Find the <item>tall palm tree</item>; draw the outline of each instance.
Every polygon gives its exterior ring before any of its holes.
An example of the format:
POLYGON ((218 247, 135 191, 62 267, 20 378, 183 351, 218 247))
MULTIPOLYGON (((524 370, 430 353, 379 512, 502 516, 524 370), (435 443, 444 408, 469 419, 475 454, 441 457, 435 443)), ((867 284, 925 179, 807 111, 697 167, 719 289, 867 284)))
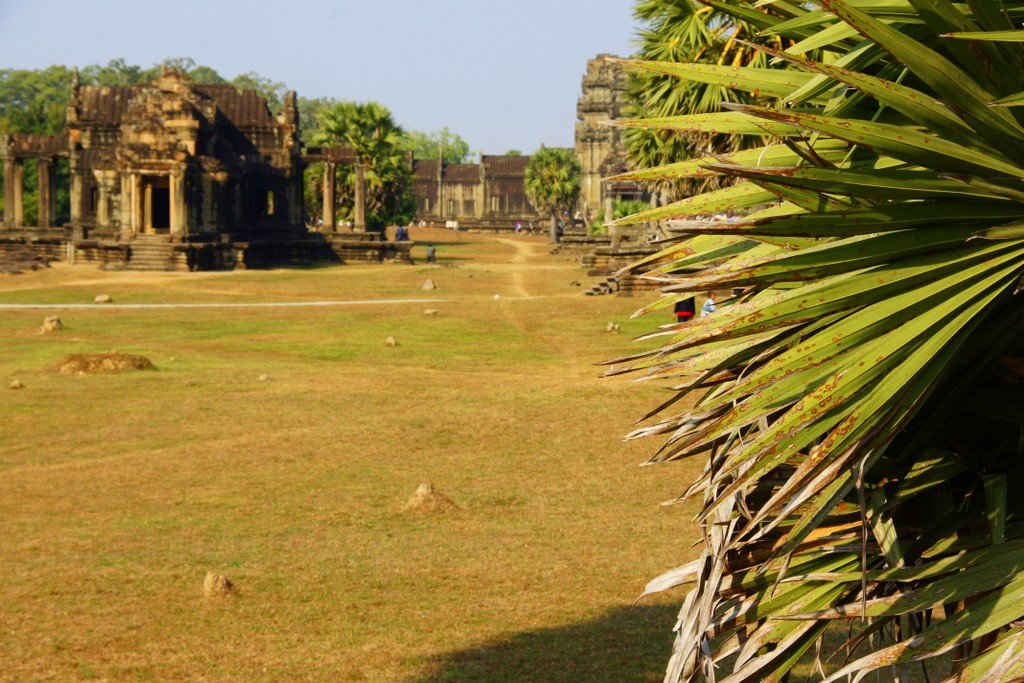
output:
MULTIPOLYGON (((365 170, 365 215, 370 226, 379 227, 390 222, 403 222, 411 216, 411 168, 405 146, 403 131, 395 122, 388 108, 377 102, 360 103, 344 101, 335 103, 321 111, 319 117, 319 129, 313 138, 314 144, 327 145, 345 144, 353 149, 365 170)), ((355 212, 357 172, 355 166, 347 166, 341 174, 339 197, 342 217, 352 216, 355 212)))
POLYGON ((636 65, 647 71, 748 92, 773 100, 768 106, 732 105, 720 112, 676 116, 655 123, 673 129, 774 136, 763 147, 692 160, 656 171, 668 180, 715 174, 737 184, 634 215, 622 222, 692 218, 729 208, 746 213, 739 222, 676 222, 676 242, 638 266, 668 286, 651 311, 712 289, 733 292, 718 312, 694 322, 660 327, 661 349, 620 360, 614 370, 667 381, 677 391, 633 437, 659 435, 666 440, 653 462, 706 456, 703 472, 680 499, 700 499, 701 556, 651 582, 648 593, 688 584, 666 680, 783 681, 803 658, 838 652, 807 673, 831 681, 885 669, 900 677, 927 659, 948 668, 949 681, 1010 681, 1024 678, 1024 403, 1024 119, 1017 108, 1024 100, 1024 2, 967 0, 773 2, 771 15, 752 2, 708 2, 762 28, 756 49, 791 69, 657 62, 636 65), (790 42, 780 53, 776 36, 790 42), (821 648, 829 634, 838 645, 821 648))
MULTIPOLYGON (((701 62, 720 65, 764 67, 766 56, 740 42, 757 32, 755 27, 712 6, 703 5, 693 0, 638 0, 633 16, 640 22, 638 59, 667 62, 701 62)), ((717 111, 724 102, 755 102, 755 96, 717 83, 682 82, 668 75, 654 72, 636 72, 631 76, 625 116, 664 117, 717 111)), ((631 161, 637 168, 648 169, 712 153, 725 153, 758 142, 748 138, 697 131, 635 125, 625 131, 624 140, 631 161)), ((704 189, 712 189, 721 181, 720 177, 684 178, 653 178, 642 175, 637 177, 663 197, 679 198, 704 189)), ((634 178, 633 173, 622 178, 634 178)))
POLYGON ((580 191, 581 168, 575 153, 570 149, 543 147, 530 158, 524 174, 525 191, 530 201, 540 212, 549 214, 551 218, 550 234, 552 244, 559 239, 557 227, 560 213, 573 210, 577 203, 580 191))

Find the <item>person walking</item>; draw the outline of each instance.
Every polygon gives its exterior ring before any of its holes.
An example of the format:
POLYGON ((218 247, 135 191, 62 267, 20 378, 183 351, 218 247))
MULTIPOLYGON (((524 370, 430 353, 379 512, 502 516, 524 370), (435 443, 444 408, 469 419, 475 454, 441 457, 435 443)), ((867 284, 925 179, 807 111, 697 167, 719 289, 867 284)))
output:
POLYGON ((428 244, 426 252, 426 261, 429 263, 436 263, 436 252, 435 248, 432 244, 428 244))

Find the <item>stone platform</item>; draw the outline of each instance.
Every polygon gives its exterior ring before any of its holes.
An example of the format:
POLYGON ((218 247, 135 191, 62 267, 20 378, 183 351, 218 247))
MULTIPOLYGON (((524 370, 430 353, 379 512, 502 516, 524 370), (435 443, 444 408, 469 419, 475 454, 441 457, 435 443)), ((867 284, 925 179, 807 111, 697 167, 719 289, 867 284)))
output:
POLYGON ((227 270, 322 263, 389 262, 411 263, 412 242, 395 243, 387 241, 378 233, 337 233, 331 234, 299 233, 278 237, 254 235, 250 238, 207 240, 197 237, 184 240, 173 240, 167 235, 146 235, 130 240, 121 240, 109 235, 94 235, 76 238, 67 230, 55 229, 46 231, 0 231, 0 254, 27 249, 49 260, 91 264, 110 269, 177 271, 227 270))

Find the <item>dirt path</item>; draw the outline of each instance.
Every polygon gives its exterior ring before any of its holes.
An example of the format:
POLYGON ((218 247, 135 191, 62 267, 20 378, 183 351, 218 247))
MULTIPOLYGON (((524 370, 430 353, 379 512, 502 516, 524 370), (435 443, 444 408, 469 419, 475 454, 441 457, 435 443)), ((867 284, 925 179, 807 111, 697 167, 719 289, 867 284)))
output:
POLYGON ((535 244, 507 238, 495 238, 495 241, 504 244, 511 246, 516 250, 508 264, 512 267, 510 271, 513 289, 520 297, 530 297, 531 295, 525 285, 522 266, 528 263, 531 257, 537 256, 536 250, 531 247, 538 246, 535 244))

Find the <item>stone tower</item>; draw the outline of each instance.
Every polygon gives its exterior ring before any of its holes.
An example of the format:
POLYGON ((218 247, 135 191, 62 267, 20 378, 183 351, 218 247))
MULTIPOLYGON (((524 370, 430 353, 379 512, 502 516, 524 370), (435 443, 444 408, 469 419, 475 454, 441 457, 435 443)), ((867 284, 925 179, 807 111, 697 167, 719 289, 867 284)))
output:
POLYGON ((585 216, 590 217, 603 207, 610 215, 612 199, 621 194, 633 195, 636 188, 630 187, 628 192, 622 194, 602 179, 626 170, 626 157, 620 130, 606 124, 612 120, 620 118, 625 102, 628 78, 619 65, 607 60, 613 55, 601 54, 587 62, 586 72, 582 80, 582 92, 577 105, 577 122, 575 132, 575 150, 581 164, 582 173, 580 203, 585 216))

